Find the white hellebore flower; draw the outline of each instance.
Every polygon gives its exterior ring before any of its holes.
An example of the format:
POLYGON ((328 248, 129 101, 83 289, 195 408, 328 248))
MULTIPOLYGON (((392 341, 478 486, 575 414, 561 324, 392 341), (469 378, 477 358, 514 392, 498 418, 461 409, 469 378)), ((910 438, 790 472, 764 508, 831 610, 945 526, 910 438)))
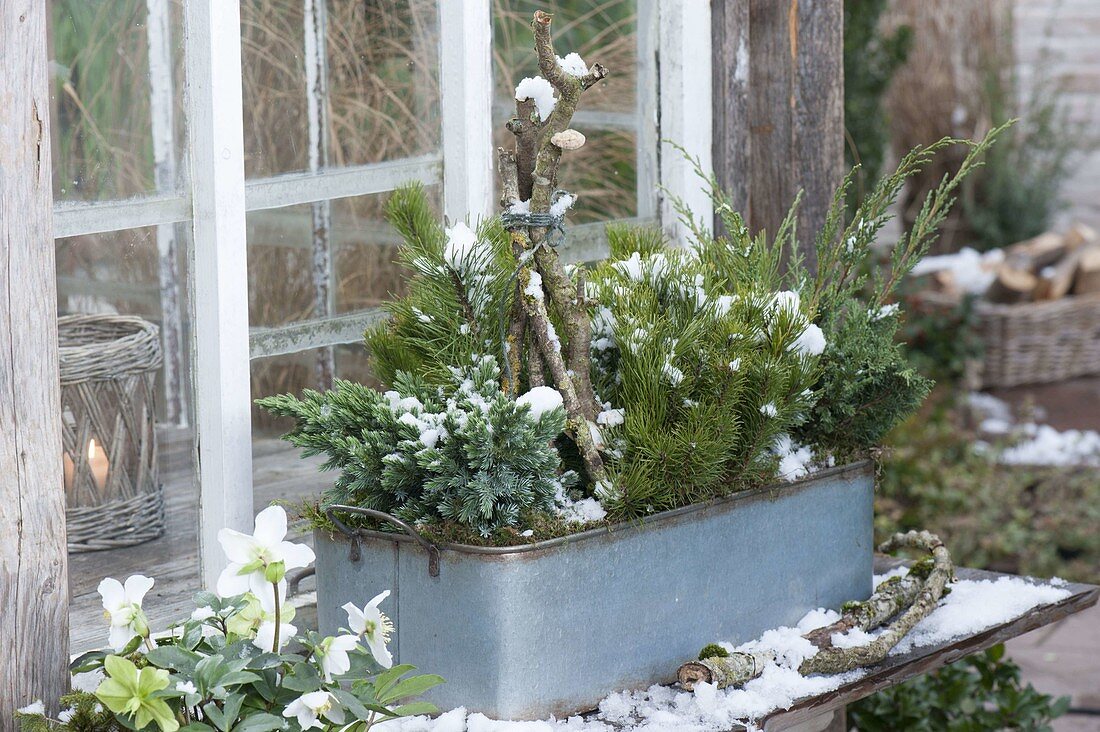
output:
POLYGON ((360 636, 364 637, 367 646, 377 662, 385 668, 391 668, 393 661, 392 656, 386 647, 386 643, 393 628, 389 618, 378 609, 378 605, 389 596, 390 591, 386 590, 376 596, 361 609, 354 604, 349 602, 342 606, 348 616, 349 629, 360 636))
POLYGON ((325 725, 319 721, 319 717, 324 717, 334 724, 341 725, 344 721, 344 712, 333 695, 326 691, 315 691, 304 694, 287 706, 283 712, 283 717, 296 717, 299 726, 304 730, 315 728, 324 729, 325 725))
POLYGON ((154 579, 141 575, 133 575, 126 579, 124 584, 113 578, 106 578, 101 581, 97 589, 102 598, 105 617, 110 621, 109 643, 114 649, 120 651, 136 636, 149 636, 149 630, 146 617, 141 607, 144 596, 153 587, 154 579))
POLYGON ((283 564, 278 579, 289 569, 307 567, 314 559, 314 553, 307 545, 284 541, 287 531, 287 518, 285 510, 279 506, 270 506, 256 516, 254 533, 250 536, 226 527, 219 531, 218 540, 231 564, 220 575, 217 585, 218 594, 223 597, 235 596, 250 591, 262 598, 265 594, 270 594, 272 581, 265 576, 268 566, 278 563, 283 564))
POLYGON ((317 653, 325 682, 331 682, 333 676, 338 676, 347 673, 351 667, 351 663, 347 653, 357 647, 359 638, 355 635, 341 635, 343 636, 325 638, 318 646, 317 653))

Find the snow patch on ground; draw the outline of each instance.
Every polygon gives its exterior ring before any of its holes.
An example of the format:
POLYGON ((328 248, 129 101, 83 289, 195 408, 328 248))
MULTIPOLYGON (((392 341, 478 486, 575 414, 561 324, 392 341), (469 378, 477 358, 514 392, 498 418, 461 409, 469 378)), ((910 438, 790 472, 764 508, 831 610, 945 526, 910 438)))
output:
POLYGON ((967 396, 968 405, 981 417, 980 430, 991 435, 1008 437, 1011 441, 1000 453, 985 441, 974 444, 977 451, 990 454, 1004 464, 1064 466, 1087 466, 1100 467, 1100 432, 1089 430, 1070 430, 1060 431, 1050 426, 1032 422, 1016 423, 1009 405, 996 397, 975 391, 967 396))

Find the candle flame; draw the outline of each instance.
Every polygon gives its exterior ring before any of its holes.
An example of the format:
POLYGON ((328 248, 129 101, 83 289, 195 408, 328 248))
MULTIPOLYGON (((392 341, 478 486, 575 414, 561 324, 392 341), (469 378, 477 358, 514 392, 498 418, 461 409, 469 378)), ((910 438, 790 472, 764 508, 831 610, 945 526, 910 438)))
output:
POLYGON ((91 460, 95 458, 96 444, 94 438, 89 440, 88 449, 88 459, 91 460))

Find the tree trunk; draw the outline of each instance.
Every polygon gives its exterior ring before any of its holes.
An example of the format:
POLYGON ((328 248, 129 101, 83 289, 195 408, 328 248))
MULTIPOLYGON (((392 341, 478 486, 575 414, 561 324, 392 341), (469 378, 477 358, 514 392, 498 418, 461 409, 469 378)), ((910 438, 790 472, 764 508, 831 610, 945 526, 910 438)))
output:
POLYGON ((56 713, 57 697, 68 689, 68 590, 57 340, 54 247, 52 237, 52 200, 46 42, 46 5, 44 0, 5 0, 0 5, 0 179, 0 474, 0 651, 0 729, 15 729, 13 710, 40 698, 56 713))

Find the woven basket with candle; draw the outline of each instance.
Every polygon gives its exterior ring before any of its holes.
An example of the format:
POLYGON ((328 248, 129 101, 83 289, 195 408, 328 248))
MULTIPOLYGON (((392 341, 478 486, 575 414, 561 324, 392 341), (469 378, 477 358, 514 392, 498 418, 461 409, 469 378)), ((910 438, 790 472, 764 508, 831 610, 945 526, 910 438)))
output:
POLYGON ((136 316, 82 315, 60 316, 58 323, 63 439, 64 480, 67 499, 66 516, 69 552, 77 552, 131 546, 160 536, 164 530, 164 508, 157 468, 154 400, 155 378, 162 359, 157 326, 136 316))

